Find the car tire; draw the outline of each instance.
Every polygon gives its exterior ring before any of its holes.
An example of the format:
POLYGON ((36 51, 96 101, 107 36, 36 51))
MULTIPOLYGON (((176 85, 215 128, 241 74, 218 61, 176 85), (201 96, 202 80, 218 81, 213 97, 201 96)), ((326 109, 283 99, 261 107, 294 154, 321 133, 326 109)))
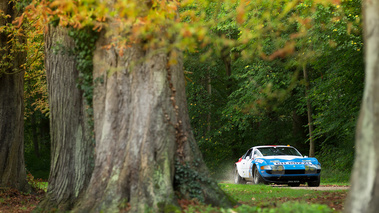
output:
POLYGON ((310 187, 319 187, 320 185, 320 177, 319 175, 318 180, 314 181, 311 181, 307 182, 309 188, 310 187))
POLYGON ((235 167, 234 174, 234 183, 237 184, 245 184, 246 182, 238 173, 237 167, 236 169, 235 167))
POLYGON ((257 167, 255 166, 254 165, 254 170, 253 183, 257 185, 260 184, 265 184, 265 182, 259 172, 257 167))

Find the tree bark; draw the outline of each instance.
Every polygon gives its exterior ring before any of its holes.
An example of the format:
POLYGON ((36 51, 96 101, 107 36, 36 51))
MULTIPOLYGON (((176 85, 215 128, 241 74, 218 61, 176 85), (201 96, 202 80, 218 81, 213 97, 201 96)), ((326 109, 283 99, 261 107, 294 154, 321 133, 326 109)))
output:
POLYGON ((313 131, 314 127, 313 126, 312 111, 312 107, 308 92, 309 92, 310 89, 307 68, 306 70, 306 65, 303 65, 303 73, 306 86, 305 91, 305 96, 307 104, 308 125, 309 131, 309 139, 310 143, 309 148, 309 157, 314 157, 315 155, 315 144, 313 136, 313 131))
POLYGON ((47 194, 44 200, 40 203, 39 207, 48 210, 52 208, 57 208, 62 211, 71 209, 76 200, 88 185, 92 170, 93 154, 93 149, 91 132, 88 127, 88 118, 85 112, 85 106, 83 98, 83 94, 76 86, 79 73, 76 67, 76 61, 74 56, 69 54, 68 50, 72 49, 75 45, 73 39, 68 36, 68 29, 59 27, 50 26, 45 36, 45 62, 47 77, 50 112, 51 157, 51 164, 47 194))
POLYGON ((362 7, 363 9, 364 22, 365 58, 365 86, 362 104, 356 131, 356 154, 351 179, 351 188, 345 206, 345 212, 375 213, 379 208, 379 175, 379 113, 378 109, 379 103, 379 33, 379 1, 375 0, 371 1, 365 0, 362 7))
POLYGON ((232 93, 231 88, 232 90, 233 83, 231 78, 230 78, 232 74, 232 59, 231 55, 230 50, 229 48, 223 48, 221 51, 221 58, 224 63, 225 68, 225 72, 227 77, 228 78, 226 88, 228 96, 229 95, 232 93))
MULTIPOLYGON (((101 48, 113 41, 111 37, 107 39, 105 29, 99 38, 94 56, 94 115, 96 138, 96 157, 94 170, 88 190, 74 212, 117 212, 121 211, 142 212, 149 210, 156 212, 163 211, 166 207, 177 204, 176 186, 174 185, 175 167, 175 158, 181 163, 198 161, 199 166, 195 170, 204 177, 208 176, 206 167, 203 161, 190 127, 185 94, 185 84, 181 58, 179 53, 173 51, 170 56, 178 62, 174 64, 169 63, 170 57, 165 51, 145 50, 137 44, 125 50, 124 54, 120 55, 118 49, 112 48, 108 50, 101 48)), ((204 201, 218 205, 230 205, 231 203, 217 186, 203 184, 204 201)), ((181 198, 189 198, 184 194, 181 198)), ((112 28, 106 29, 112 31, 112 28)))
POLYGON ((0 187, 9 187, 17 189, 21 191, 27 191, 30 189, 26 180, 26 174, 24 158, 24 131, 23 84, 23 72, 17 74, 7 75, 3 74, 0 78, 0 187))
MULTIPOLYGON (((9 42, 9 38, 8 33, 4 32, 0 34, 0 57, 8 56, 12 55, 13 56, 0 61, 0 187, 9 187, 24 191, 29 191, 30 189, 26 179, 26 174, 24 158, 24 81, 23 79, 24 71, 20 66, 25 63, 26 57, 25 52, 16 50, 13 54, 11 51, 14 47, 9 42), (8 67, 5 63, 9 63, 8 67)), ((0 16, 0 26, 11 24, 14 19, 18 15, 18 11, 13 7, 13 3, 6 0, 0 0, 0 10, 11 17, 6 19, 0 16)), ((22 43, 24 39, 19 36, 19 42, 22 43)))

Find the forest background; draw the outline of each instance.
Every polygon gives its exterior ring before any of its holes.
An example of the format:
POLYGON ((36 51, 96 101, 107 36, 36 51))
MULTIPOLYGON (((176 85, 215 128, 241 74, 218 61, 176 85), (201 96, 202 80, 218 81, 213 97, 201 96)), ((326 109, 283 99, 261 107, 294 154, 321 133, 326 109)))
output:
MULTIPOLYGON (((212 36, 222 37, 224 43, 210 42, 200 48, 193 49, 189 42, 184 61, 187 99, 192 128, 205 161, 215 178, 222 180, 231 175, 233 163, 251 146, 269 144, 295 145, 304 155, 310 155, 310 138, 314 141, 315 155, 323 165, 322 181, 333 182, 348 182, 354 159, 354 142, 355 128, 363 92, 364 74, 362 31, 361 20, 361 0, 347 0, 313 6, 311 1, 300 1, 293 5, 295 11, 300 11, 301 20, 297 22, 286 19, 287 23, 278 24, 279 15, 274 13, 281 5, 270 5, 271 11, 262 10, 260 16, 251 15, 257 11, 244 11, 242 18, 250 20, 241 24, 234 4, 207 3, 206 19, 212 20, 213 26, 206 32, 212 41, 212 36), (255 26, 261 26, 261 35, 243 41, 243 30, 248 28, 255 21, 255 26), (262 18, 266 12, 270 12, 272 21, 268 22, 262 18), (297 35, 299 28, 304 28, 307 34, 297 35), (279 29, 281 38, 277 38, 278 32, 272 29, 279 29), (232 43, 234 39, 242 42, 232 43), (310 121, 307 113, 311 115, 310 121)), ((43 29, 34 24, 37 20, 25 21, 27 40, 27 65, 25 75, 25 160, 27 170, 36 178, 48 179, 50 164, 49 110, 47 98, 46 74, 44 68, 44 50, 43 29)), ((188 37, 199 38, 199 32, 187 31, 188 37)), ((19 3, 21 8, 31 3, 26 1, 19 3)), ((180 11, 184 14, 189 11, 184 8, 180 11)), ((90 89, 82 86, 85 91, 90 89)))

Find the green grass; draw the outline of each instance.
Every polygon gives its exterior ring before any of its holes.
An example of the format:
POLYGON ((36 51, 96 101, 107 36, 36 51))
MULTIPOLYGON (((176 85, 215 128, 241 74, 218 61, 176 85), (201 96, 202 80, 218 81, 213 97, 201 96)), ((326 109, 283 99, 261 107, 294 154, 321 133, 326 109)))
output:
POLYGON ((246 185, 240 184, 219 184, 222 189, 227 193, 240 202, 246 203, 244 202, 250 203, 251 201, 258 202, 264 202, 264 201, 282 197, 291 198, 295 198, 307 196, 309 197, 317 195, 322 193, 321 191, 307 190, 297 190, 285 187, 275 187, 268 185, 258 185, 244 184, 246 185))
POLYGON ((329 192, 301 189, 296 189, 285 187, 266 185, 236 184, 224 183, 219 183, 219 185, 225 192, 238 201, 241 205, 232 209, 225 209, 202 205, 195 205, 189 206, 185 212, 189 213, 196 212, 226 212, 235 213, 239 212, 264 213, 321 213, 337 212, 341 210, 331 209, 327 204, 331 203, 336 204, 342 204, 344 199, 339 197, 343 195, 346 196, 348 190, 327 191, 329 192))
POLYGON ((350 182, 321 182, 320 186, 321 185, 322 186, 350 186, 350 182))

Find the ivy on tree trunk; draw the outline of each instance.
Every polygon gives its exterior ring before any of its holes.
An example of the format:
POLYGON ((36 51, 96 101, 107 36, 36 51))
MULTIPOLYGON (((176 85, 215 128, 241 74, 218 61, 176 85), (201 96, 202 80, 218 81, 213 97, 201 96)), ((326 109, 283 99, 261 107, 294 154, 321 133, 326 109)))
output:
POLYGON ((76 69, 77 63, 75 56, 72 52, 75 46, 74 40, 68 35, 69 29, 60 27, 50 26, 45 36, 46 66, 50 111, 51 156, 51 164, 47 194, 44 200, 40 203, 39 208, 48 210, 53 208, 57 208, 62 211, 68 210, 72 208, 77 199, 86 188, 91 177, 93 157, 93 148, 91 130, 88 126, 88 117, 85 111, 87 107, 84 101, 83 93, 77 86, 79 71, 76 69))

